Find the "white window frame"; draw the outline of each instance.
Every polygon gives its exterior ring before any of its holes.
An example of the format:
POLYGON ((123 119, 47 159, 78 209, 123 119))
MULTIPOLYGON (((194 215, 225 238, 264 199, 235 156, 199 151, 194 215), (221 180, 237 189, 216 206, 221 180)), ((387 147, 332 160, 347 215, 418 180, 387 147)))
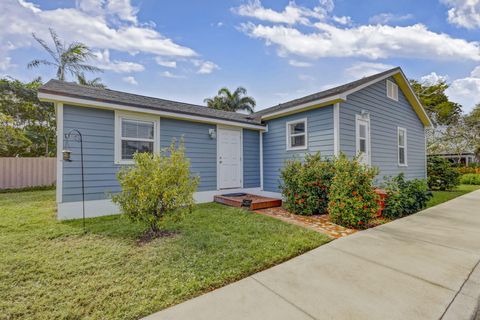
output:
MULTIPOLYGON (((160 118, 157 116, 138 113, 128 112, 115 111, 115 135, 114 160, 115 164, 132 164, 135 162, 131 159, 122 159, 122 120, 131 120, 153 122, 154 126, 153 153, 159 153, 160 149, 160 118)), ((147 141, 149 139, 139 139, 129 138, 125 140, 147 141)))
POLYGON ((408 155, 407 148, 407 129, 402 127, 397 127, 397 152, 398 166, 408 167, 408 158, 407 153, 408 155), (405 163, 400 163, 400 148, 404 148, 404 157, 405 163), (400 135, 400 131, 404 133, 404 146, 401 146, 400 143, 399 139, 400 135))
POLYGON ((387 85, 387 97, 395 101, 398 101, 398 85, 392 81, 390 80, 388 80, 386 81, 387 85), (390 87, 390 91, 389 89, 390 87))
POLYGON ((298 119, 286 122, 286 149, 287 151, 300 150, 304 150, 308 149, 308 135, 307 118, 301 118, 303 119, 298 119), (305 137, 305 145, 303 146, 292 147, 291 144, 291 137, 300 136, 302 135, 306 136, 305 137), (290 129, 290 125, 294 124, 298 124, 296 123, 304 123, 305 131, 304 133, 291 134, 290 129))
POLYGON ((356 136, 355 134, 356 148, 356 155, 358 156, 360 153, 360 142, 359 144, 360 139, 359 120, 361 120, 367 122, 366 135, 366 146, 368 153, 367 160, 367 164, 371 166, 371 152, 372 154, 371 145, 371 123, 370 118, 367 114, 367 116, 363 116, 358 114, 356 114, 355 121, 355 128, 356 136))

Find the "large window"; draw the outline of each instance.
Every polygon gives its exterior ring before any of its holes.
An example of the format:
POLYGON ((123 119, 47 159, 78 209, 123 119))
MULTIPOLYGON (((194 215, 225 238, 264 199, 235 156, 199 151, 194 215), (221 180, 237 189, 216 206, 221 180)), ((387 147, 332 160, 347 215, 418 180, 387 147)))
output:
POLYGON ((287 122, 287 150, 294 150, 307 149, 307 120, 305 119, 298 120, 287 122))
POLYGON ((407 166, 407 133, 406 129, 398 127, 398 164, 401 166, 407 166))
POLYGON ((398 101, 398 85, 393 82, 389 80, 387 80, 387 97, 388 97, 393 100, 398 101))
POLYGON ((138 152, 144 152, 153 153, 157 151, 157 147, 159 143, 157 133, 158 123, 158 119, 155 117, 117 113, 116 120, 115 163, 133 163, 133 155, 138 152))

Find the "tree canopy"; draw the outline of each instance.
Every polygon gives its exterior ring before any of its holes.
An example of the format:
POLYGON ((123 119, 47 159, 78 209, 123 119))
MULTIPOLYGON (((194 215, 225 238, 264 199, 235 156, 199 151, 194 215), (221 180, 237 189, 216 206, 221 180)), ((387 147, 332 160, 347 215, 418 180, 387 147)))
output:
POLYGON ((232 93, 228 88, 224 87, 219 90, 216 96, 212 98, 206 98, 203 102, 207 103, 207 107, 219 110, 222 110, 234 112, 241 111, 245 111, 249 113, 253 113, 256 103, 255 99, 247 95, 247 91, 244 87, 239 87, 232 93))

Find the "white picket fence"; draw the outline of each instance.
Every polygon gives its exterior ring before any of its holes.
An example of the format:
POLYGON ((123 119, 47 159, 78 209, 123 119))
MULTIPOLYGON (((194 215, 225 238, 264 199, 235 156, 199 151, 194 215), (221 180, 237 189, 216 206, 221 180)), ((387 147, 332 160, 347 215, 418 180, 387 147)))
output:
POLYGON ((20 158, 14 157, 5 157, 0 159, 0 189, 11 189, 40 186, 46 186, 54 184, 56 180, 56 158, 38 157, 39 158, 29 157, 24 157, 20 158))

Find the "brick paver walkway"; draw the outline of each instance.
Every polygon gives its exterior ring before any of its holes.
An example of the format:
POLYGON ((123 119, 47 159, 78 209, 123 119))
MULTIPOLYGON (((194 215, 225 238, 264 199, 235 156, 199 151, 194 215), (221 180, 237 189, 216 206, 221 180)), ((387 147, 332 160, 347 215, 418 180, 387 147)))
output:
POLYGON ((275 207, 277 208, 272 208, 257 210, 255 212, 279 219, 287 222, 305 227, 330 236, 334 238, 338 238, 346 236, 356 232, 356 230, 343 227, 338 225, 331 222, 328 215, 324 215, 302 216, 293 214, 289 212, 281 207, 275 207))

